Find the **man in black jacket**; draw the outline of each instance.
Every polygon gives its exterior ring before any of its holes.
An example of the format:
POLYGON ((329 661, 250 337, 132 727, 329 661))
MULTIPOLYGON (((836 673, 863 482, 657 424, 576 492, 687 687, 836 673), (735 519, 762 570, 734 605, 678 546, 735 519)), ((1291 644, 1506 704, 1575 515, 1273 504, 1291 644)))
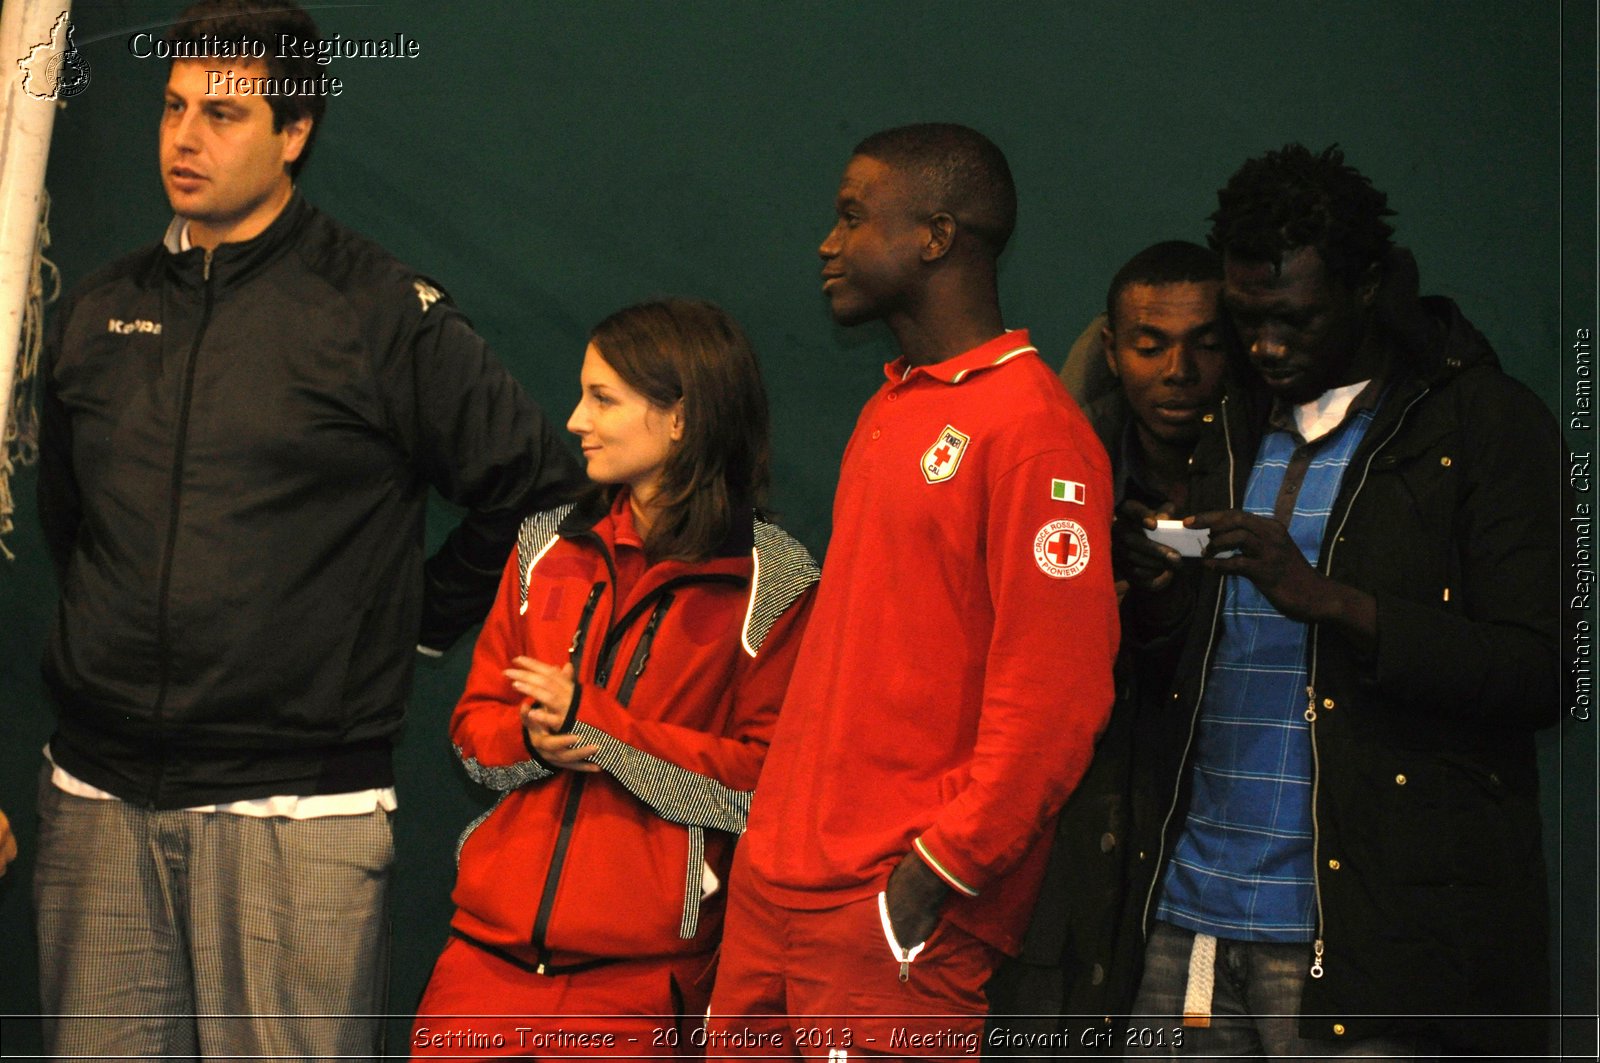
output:
POLYGON ((1533 733, 1559 713, 1559 433, 1546 407, 1501 371, 1490 347, 1447 299, 1417 297, 1414 263, 1392 246, 1386 199, 1333 148, 1318 155, 1296 144, 1247 162, 1220 193, 1211 240, 1225 255, 1225 305, 1272 404, 1262 417, 1232 398, 1196 449, 1191 527, 1208 530, 1207 575, 1170 697, 1191 730, 1185 759, 1170 785, 1161 849, 1145 900, 1146 966, 1134 1019, 1186 1053, 1252 1055, 1540 1052, 1547 998, 1545 899, 1533 733))
POLYGON ((1117 700, 1085 777, 1064 806, 1041 893, 1018 958, 1003 965, 989 985, 991 1029, 1039 1034, 1056 1055, 1104 1054, 1108 1043, 1123 1044, 1123 1026, 1137 989, 1144 944, 1138 929, 1141 899, 1126 888, 1142 862, 1153 859, 1161 820, 1160 783, 1180 756, 1184 735, 1170 724, 1167 695, 1177 637, 1192 605, 1194 566, 1185 572, 1191 586, 1170 594, 1167 587, 1181 571, 1176 553, 1145 536, 1145 517, 1186 515, 1192 452, 1204 426, 1214 419, 1230 360, 1221 302, 1222 256, 1194 243, 1173 240, 1146 247, 1121 266, 1108 285, 1104 322, 1094 343, 1093 395, 1083 408, 1111 458, 1116 510, 1112 544, 1123 634, 1116 665, 1117 700))
POLYGON ((576 479, 575 465, 543 416, 436 286, 307 204, 293 186, 325 108, 315 53, 316 28, 304 11, 276 2, 209 0, 186 11, 170 35, 181 58, 171 63, 160 130, 161 178, 176 216, 163 241, 96 272, 59 308, 45 358, 40 513, 58 570, 62 594, 43 669, 58 718, 43 785, 36 892, 47 1049, 52 1055, 357 1056, 372 1053, 385 1002, 393 742, 407 702, 414 648, 444 648, 485 614, 522 514, 554 503, 576 479), (429 485, 469 512, 438 553, 423 564, 424 510, 429 485))

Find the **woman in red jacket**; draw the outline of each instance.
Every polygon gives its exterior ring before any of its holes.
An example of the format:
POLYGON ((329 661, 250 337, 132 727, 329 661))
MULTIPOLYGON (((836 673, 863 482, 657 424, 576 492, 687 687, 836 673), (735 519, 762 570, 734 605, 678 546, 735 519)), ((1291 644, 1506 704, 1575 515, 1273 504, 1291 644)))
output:
POLYGON ((469 827, 458 848, 452 931, 422 999, 411 1040, 414 1055, 666 1055, 694 1053, 721 928, 723 885, 780 706, 818 571, 802 545, 756 515, 767 482, 768 411, 755 357, 737 323, 710 303, 671 301, 629 307, 596 326, 584 355, 581 399, 567 425, 579 438, 594 490, 576 505, 528 517, 475 650, 471 671, 450 725, 455 749, 470 777, 501 795, 492 810, 469 827))

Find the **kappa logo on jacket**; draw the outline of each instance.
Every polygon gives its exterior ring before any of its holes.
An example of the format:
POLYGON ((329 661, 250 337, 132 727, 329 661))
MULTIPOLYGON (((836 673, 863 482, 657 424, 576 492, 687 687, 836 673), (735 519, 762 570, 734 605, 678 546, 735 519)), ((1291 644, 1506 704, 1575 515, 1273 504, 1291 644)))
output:
POLYGON ((443 293, 437 288, 422 279, 418 278, 412 282, 418 298, 422 313, 426 314, 431 307, 443 297, 443 293))
POLYGON ((921 460, 921 472, 930 485, 951 479, 955 474, 971 438, 947 424, 935 442, 923 454, 921 460))
POLYGON ((162 331, 162 323, 141 319, 126 321, 113 318, 108 320, 108 332, 113 334, 128 335, 135 333, 143 333, 153 335, 160 335, 162 331))

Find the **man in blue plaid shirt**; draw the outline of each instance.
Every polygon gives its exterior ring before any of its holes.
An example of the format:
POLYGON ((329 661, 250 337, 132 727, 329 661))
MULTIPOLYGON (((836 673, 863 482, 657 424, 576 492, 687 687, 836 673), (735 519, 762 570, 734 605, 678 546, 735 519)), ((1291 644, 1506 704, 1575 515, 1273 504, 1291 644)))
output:
POLYGON ((1501 372, 1494 351, 1448 299, 1418 297, 1412 256, 1394 247, 1386 199, 1333 148, 1318 154, 1296 144, 1247 162, 1221 191, 1210 242, 1224 254, 1226 308, 1261 385, 1256 396, 1232 394, 1195 452, 1194 528, 1209 529, 1204 581, 1173 689, 1174 729, 1188 736, 1145 903, 1146 961, 1134 1026, 1170 1019, 1161 1044, 1203 1055, 1413 1057, 1420 1054, 1542 1051, 1548 997, 1545 904, 1533 732, 1559 714, 1559 431, 1533 393, 1501 372))

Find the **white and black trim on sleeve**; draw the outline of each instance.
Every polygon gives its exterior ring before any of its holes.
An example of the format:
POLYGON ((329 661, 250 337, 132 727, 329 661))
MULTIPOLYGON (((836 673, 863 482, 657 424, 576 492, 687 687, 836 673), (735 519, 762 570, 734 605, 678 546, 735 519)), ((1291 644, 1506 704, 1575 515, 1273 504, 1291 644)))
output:
POLYGON ((454 749, 470 778, 475 782, 492 790, 508 792, 528 783, 551 777, 554 773, 554 769, 549 768, 532 759, 500 767, 485 767, 473 757, 466 755, 460 746, 456 745, 454 749))
POLYGON ((455 850, 455 865, 459 870, 462 852, 467 841, 477 828, 482 824, 494 813, 509 794, 509 790, 499 794, 493 805, 474 818, 459 835, 455 850))
POLYGON ((589 759, 611 775, 626 789, 664 819, 686 826, 700 826, 738 835, 745 830, 752 792, 733 790, 715 779, 671 763, 637 748, 579 719, 570 730, 580 745, 593 744, 599 748, 589 759))
POLYGON ((499 792, 495 804, 477 817, 464 829, 458 839, 455 856, 458 868, 462 850, 470 835, 494 812, 509 793, 526 783, 541 780, 553 776, 555 771, 531 759, 504 767, 485 767, 474 758, 466 755, 459 745, 454 745, 454 749, 470 778, 481 785, 499 792))
POLYGON ((580 720, 571 728, 581 744, 594 744, 600 748, 589 758, 665 820, 688 827, 689 843, 680 931, 680 939, 692 939, 697 932, 701 898, 701 870, 704 864, 704 828, 717 829, 737 836, 745 830, 752 793, 748 791, 735 791, 710 777, 676 765, 642 751, 580 720))
POLYGON ((742 645, 749 656, 755 657, 775 621, 820 577, 820 568, 804 546, 776 525, 757 519, 754 523, 754 536, 752 590, 742 634, 742 645))
POLYGON ((516 548, 519 578, 518 582, 519 614, 526 613, 528 592, 532 569, 540 558, 554 545, 558 538, 557 529, 574 507, 570 504, 558 508, 539 512, 529 516, 522 523, 518 532, 516 548))

